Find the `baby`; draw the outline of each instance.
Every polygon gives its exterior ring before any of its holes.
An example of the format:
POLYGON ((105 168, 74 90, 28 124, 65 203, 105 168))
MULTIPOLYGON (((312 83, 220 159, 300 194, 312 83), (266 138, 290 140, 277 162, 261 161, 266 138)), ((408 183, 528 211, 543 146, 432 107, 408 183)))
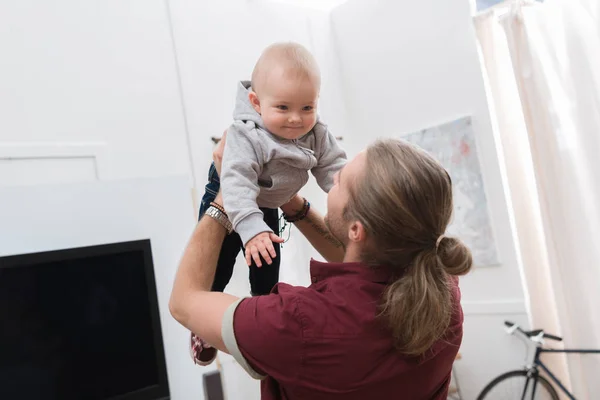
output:
MULTIPOLYGON (((346 154, 338 145, 335 138, 318 118, 317 107, 320 89, 320 71, 315 59, 306 48, 296 43, 277 43, 266 48, 255 65, 251 82, 239 82, 233 123, 227 131, 220 181, 213 164, 209 173, 209 180, 200 210, 201 218, 222 184, 224 207, 233 225, 234 232, 226 237, 220 254, 212 290, 223 291, 231 277, 236 258, 241 248, 245 248, 246 261, 250 268, 251 295, 268 294, 278 281, 280 248, 278 208, 292 198, 308 181, 310 170, 325 193, 333 187, 333 176, 346 164, 346 154), (263 261, 270 265, 263 267, 263 261)), ((192 335, 192 352, 196 364, 206 365, 214 360, 217 351, 192 335)))

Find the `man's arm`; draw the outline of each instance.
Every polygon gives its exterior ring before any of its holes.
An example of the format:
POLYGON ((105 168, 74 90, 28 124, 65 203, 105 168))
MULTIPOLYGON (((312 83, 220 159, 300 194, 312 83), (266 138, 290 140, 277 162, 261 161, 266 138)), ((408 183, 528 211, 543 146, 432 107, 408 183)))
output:
MULTIPOLYGON (((301 220, 294 223, 317 251, 329 262, 343 262, 345 251, 343 244, 332 235, 326 226, 322 215, 317 211, 311 207, 306 217, 301 220)), ((303 210, 304 200, 301 196, 297 195, 281 207, 282 211, 289 216, 294 216, 303 210)))
MULTIPOLYGON (((199 221, 185 250, 176 275, 169 304, 169 308, 173 317, 185 327, 219 350, 228 352, 223 342, 221 331, 223 317, 228 307, 239 299, 237 297, 223 293, 210 291, 213 281, 221 247, 226 234, 225 228, 211 217, 205 216, 199 221)), ((223 204, 220 192, 215 199, 216 204, 223 204)))

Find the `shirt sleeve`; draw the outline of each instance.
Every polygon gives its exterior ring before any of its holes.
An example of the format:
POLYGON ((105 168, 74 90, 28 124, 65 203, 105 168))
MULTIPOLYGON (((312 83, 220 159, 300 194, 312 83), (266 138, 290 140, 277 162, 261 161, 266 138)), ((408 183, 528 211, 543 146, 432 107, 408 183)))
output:
POLYGON ((347 157, 345 152, 339 145, 335 137, 324 124, 318 124, 315 128, 315 133, 317 137, 317 165, 311 171, 317 182, 324 191, 328 193, 333 185, 333 177, 339 170, 343 168, 347 161, 347 157))
POLYGON ((279 283, 273 293, 268 295, 242 299, 230 306, 224 316, 222 326, 222 337, 225 345, 230 353, 243 368, 255 379, 262 379, 269 376, 280 382, 292 383, 297 381, 300 374, 301 367, 303 334, 302 325, 302 319, 299 314, 299 299, 297 292, 298 288, 285 284, 279 283))
POLYGON ((262 232, 273 232, 264 221, 264 216, 256 202, 260 189, 258 183, 258 178, 262 171, 263 162, 261 149, 257 142, 252 140, 252 134, 242 122, 236 122, 228 129, 222 166, 221 187, 223 194, 224 207, 233 225, 234 230, 239 234, 244 245, 255 236, 262 232))

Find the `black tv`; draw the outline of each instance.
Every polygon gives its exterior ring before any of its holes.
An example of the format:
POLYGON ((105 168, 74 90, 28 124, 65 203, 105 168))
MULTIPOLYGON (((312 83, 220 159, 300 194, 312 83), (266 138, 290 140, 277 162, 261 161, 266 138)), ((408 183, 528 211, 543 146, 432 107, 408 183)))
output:
POLYGON ((135 241, 28 254, 0 257, 0 400, 68 400, 72 399, 109 400, 144 400, 169 399, 169 392, 150 241, 135 241))

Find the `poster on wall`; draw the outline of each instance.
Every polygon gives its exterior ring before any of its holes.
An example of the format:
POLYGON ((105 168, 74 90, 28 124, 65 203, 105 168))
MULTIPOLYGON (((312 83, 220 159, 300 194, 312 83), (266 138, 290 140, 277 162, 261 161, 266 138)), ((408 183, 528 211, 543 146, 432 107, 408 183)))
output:
POLYGON ((481 170, 476 150, 475 137, 470 117, 466 117, 454 121, 400 136, 404 139, 419 146, 434 156, 448 170, 453 182, 454 211, 452 220, 448 229, 448 234, 460 238, 471 249, 475 266, 485 266, 499 264, 498 256, 491 223, 481 170))

